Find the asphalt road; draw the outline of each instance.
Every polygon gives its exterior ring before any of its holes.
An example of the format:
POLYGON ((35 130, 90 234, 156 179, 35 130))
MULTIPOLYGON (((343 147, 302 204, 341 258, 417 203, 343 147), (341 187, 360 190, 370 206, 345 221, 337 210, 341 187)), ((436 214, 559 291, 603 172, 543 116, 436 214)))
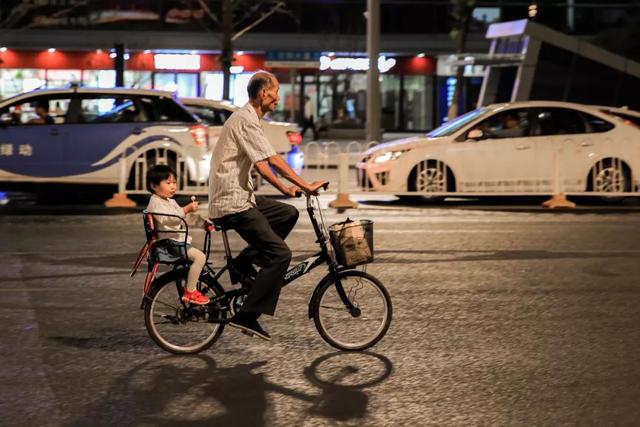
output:
MULTIPOLYGON (((140 309, 142 274, 130 280, 127 273, 144 239, 140 214, 102 215, 21 215, 6 213, 0 216, 0 319, 1 323, 0 407, 1 425, 76 426, 226 425, 231 426, 582 425, 637 425, 640 415, 640 238, 640 213, 636 210, 591 209, 566 213, 509 207, 468 205, 443 208, 375 203, 341 214, 327 209, 329 223, 348 216, 375 220, 377 261, 367 269, 385 282, 394 302, 394 320, 386 337, 368 353, 339 353, 324 343, 306 316, 307 301, 322 272, 314 272, 284 290, 276 316, 263 322, 274 338, 270 344, 228 329, 213 348, 193 358, 165 354, 148 338, 140 309)), ((315 249, 309 224, 302 211, 301 221, 288 240, 296 258, 303 259, 315 249)), ((220 263, 219 250, 213 260, 220 263)))

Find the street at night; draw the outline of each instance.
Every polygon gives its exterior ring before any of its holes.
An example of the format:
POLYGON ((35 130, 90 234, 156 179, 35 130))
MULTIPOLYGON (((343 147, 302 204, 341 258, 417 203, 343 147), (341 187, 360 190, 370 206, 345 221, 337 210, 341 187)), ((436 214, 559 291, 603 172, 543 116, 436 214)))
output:
POLYGON ((0 328, 0 426, 130 427, 183 426, 311 427, 640 426, 640 0, 553 0, 1 0, 0 5, 0 328))
MULTIPOLYGON (((338 214, 335 209, 326 209, 327 223, 337 222, 347 216, 374 220, 376 260, 366 268, 387 286, 393 302, 393 320, 385 339, 364 353, 340 352, 324 343, 306 314, 310 295, 324 271, 316 270, 283 290, 276 316, 262 322, 273 337, 271 344, 227 328, 212 348, 196 356, 175 356, 164 352, 147 336, 140 307, 144 270, 131 280, 128 272, 144 239, 141 214, 47 216, 6 214, 0 217, 2 279, 1 283, 2 355, 0 406, 4 425, 108 425, 112 426, 163 425, 313 426, 335 425, 632 425, 639 419, 640 285, 639 213, 636 206, 582 208, 567 213, 494 205, 411 205, 365 201, 357 209, 338 214)), ((295 202, 302 212, 298 225, 288 240, 296 261, 310 256, 315 249, 312 231, 300 200, 295 202)), ((221 242, 214 241, 214 269, 221 264, 221 242)), ((235 251, 242 245, 235 235, 231 244, 235 251)), ((195 243, 201 244, 203 231, 196 231, 195 243)))

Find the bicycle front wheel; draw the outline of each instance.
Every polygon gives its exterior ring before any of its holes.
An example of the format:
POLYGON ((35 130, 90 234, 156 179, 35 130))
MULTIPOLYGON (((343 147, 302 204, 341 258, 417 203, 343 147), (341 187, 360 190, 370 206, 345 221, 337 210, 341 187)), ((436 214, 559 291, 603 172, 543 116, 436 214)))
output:
POLYGON ((339 280, 345 295, 353 308, 350 309, 339 293, 336 280, 331 278, 321 285, 318 296, 318 300, 314 308, 314 320, 316 328, 324 340, 332 346, 342 350, 364 350, 374 345, 384 337, 390 325, 392 317, 392 306, 390 297, 387 291, 380 281, 370 274, 355 270, 339 272, 339 280))
MULTIPOLYGON (((145 306, 145 324, 149 334, 156 344, 167 351, 176 354, 191 354, 198 353, 208 348, 218 339, 224 328, 223 324, 211 321, 226 318, 226 311, 220 308, 219 303, 213 303, 203 306, 185 305, 181 302, 178 289, 183 284, 178 280, 158 285, 154 287, 145 306)), ((203 276, 200 283, 201 287, 200 291, 211 299, 223 294, 223 290, 207 276, 203 276)))

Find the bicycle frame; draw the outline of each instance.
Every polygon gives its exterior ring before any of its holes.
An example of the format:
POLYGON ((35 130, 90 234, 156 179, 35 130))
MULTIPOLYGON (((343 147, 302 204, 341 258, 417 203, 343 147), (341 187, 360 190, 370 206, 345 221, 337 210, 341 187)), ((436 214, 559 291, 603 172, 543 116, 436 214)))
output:
MULTIPOLYGON (((287 285, 321 265, 326 264, 329 268, 329 274, 335 281, 338 294, 349 311, 354 313, 358 310, 350 301, 343 288, 338 274, 345 269, 339 266, 331 255, 327 245, 327 235, 324 229, 324 222, 322 227, 315 214, 315 209, 312 202, 312 196, 306 195, 306 209, 308 214, 316 236, 316 242, 320 247, 320 251, 303 261, 288 270, 284 277, 283 287, 287 285)), ((224 230, 222 235, 225 254, 226 265, 215 276, 216 280, 227 270, 236 268, 232 265, 232 255, 227 235, 224 230)), ((208 250, 210 246, 210 235, 205 237, 205 246, 208 250)), ((313 293, 312 303, 317 292, 313 293)), ((207 259, 209 254, 207 250, 207 259)), ((320 282, 324 283, 324 279, 320 282)))
MULTIPOLYGON (((307 196, 307 211, 313 227, 316 237, 316 241, 320 246, 320 251, 289 269, 285 275, 283 287, 294 281, 322 264, 327 264, 331 272, 337 273, 339 269, 337 265, 331 256, 328 249, 326 236, 315 215, 315 209, 313 206, 311 196, 307 196)), ((233 259, 227 235, 224 231, 222 236, 225 253, 225 258, 226 264, 215 276, 216 280, 227 270, 233 269, 232 260, 233 259)), ((205 249, 209 249, 210 245, 210 238, 208 234, 205 238, 205 249)), ((208 258, 209 252, 206 252, 208 258)))

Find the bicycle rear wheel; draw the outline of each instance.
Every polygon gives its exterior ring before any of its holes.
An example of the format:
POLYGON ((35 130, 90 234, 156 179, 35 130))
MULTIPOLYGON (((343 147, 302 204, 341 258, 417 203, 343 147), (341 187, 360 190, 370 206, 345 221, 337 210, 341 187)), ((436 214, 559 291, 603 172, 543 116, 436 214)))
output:
MULTIPOLYGON (((205 306, 185 305, 181 302, 178 289, 181 285, 181 280, 164 283, 159 283, 153 287, 146 305, 144 314, 145 324, 149 334, 156 344, 167 351, 176 354, 191 354, 198 353, 210 347, 219 338, 225 326, 220 323, 214 323, 210 320, 218 320, 226 317, 226 310, 221 309, 220 304, 213 303, 205 306)), ((201 276, 200 291, 211 299, 223 294, 223 289, 208 276, 201 276)))
POLYGON ((318 295, 318 300, 314 308, 314 322, 317 329, 324 340, 332 346, 342 350, 363 350, 372 346, 382 339, 389 328, 392 317, 392 306, 390 297, 387 291, 380 281, 370 274, 355 270, 339 272, 339 279, 346 296, 353 306, 355 310, 349 310, 338 292, 335 279, 331 278, 321 285, 318 295))

